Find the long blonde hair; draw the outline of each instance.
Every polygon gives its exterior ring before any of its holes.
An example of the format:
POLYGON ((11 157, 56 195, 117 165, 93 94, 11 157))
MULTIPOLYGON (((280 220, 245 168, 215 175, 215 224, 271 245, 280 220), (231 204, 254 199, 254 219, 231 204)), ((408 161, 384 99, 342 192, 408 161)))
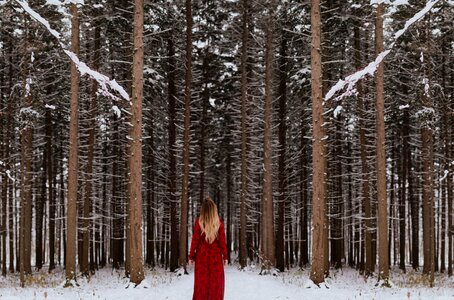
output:
POLYGON ((217 237, 220 225, 220 221, 216 204, 210 197, 206 197, 201 207, 199 222, 202 232, 205 233, 205 238, 207 242, 211 244, 217 237))

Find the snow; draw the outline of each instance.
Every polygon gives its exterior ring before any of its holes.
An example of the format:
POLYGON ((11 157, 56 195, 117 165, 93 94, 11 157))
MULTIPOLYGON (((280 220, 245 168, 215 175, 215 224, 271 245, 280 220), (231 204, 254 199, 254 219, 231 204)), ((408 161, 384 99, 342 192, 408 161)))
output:
POLYGON ((340 105, 338 105, 335 109, 333 113, 335 119, 336 117, 337 119, 337 117, 341 112, 343 109, 344 108, 340 105))
MULTIPOLYGON (((296 269, 273 276, 264 276, 258 275, 260 269, 252 267, 242 272, 235 266, 227 266, 226 271, 226 279, 225 300, 267 300, 334 299, 447 299, 451 299, 454 295, 454 281, 445 274, 435 274, 435 289, 424 286, 422 276, 420 272, 409 271, 405 274, 401 274, 397 269, 391 272, 393 287, 387 288, 377 286, 376 278, 366 279, 353 269, 347 268, 339 270, 331 270, 331 278, 326 279, 326 282, 319 287, 312 283, 309 278, 309 269, 303 270, 296 269)), ((193 283, 194 277, 193 268, 188 268, 189 274, 180 276, 161 269, 154 270, 146 269, 146 278, 138 287, 133 287, 121 272, 107 268, 100 270, 89 279, 81 277, 77 279, 78 286, 70 288, 63 288, 61 284, 65 272, 60 268, 55 272, 47 275, 47 269, 33 275, 27 288, 19 288, 19 274, 9 274, 5 277, 0 277, 0 298, 5 300, 22 299, 63 299, 67 300, 86 299, 106 299, 121 300, 125 299, 182 300, 192 300, 193 283)))
POLYGON ((15 182, 15 180, 11 175, 11 171, 10 170, 6 170, 5 172, 8 177, 11 181, 15 182))
POLYGON ((399 107, 399 110, 402 110, 410 107, 410 105, 408 104, 404 105, 400 105, 399 107))
MULTIPOLYGON (((338 92, 342 90, 347 86, 347 88, 345 92, 336 98, 337 101, 345 97, 350 96, 354 94, 354 87, 358 81, 367 75, 373 76, 379 65, 391 51, 394 46, 399 38, 403 35, 410 26, 422 18, 427 13, 432 9, 434 5, 438 3, 441 0, 429 0, 424 8, 417 13, 411 18, 407 20, 403 28, 398 31, 394 34, 393 41, 388 48, 377 56, 374 61, 370 62, 365 68, 358 71, 353 74, 346 77, 345 80, 339 80, 328 92, 325 97, 325 101, 329 100, 338 92)), ((377 3, 383 2, 383 0, 371 0, 371 5, 372 2, 377 3)))
POLYGON ((119 119, 121 116, 121 110, 117 107, 119 106, 114 105, 113 107, 112 105, 112 109, 119 119))
POLYGON ((66 5, 72 3, 82 5, 84 4, 84 0, 67 0, 63 1, 55 0, 47 0, 46 3, 46 5, 52 5, 59 6, 66 5))
MULTIPOLYGON (((111 80, 106 76, 88 67, 84 62, 80 61, 76 54, 66 49, 66 47, 63 43, 60 38, 60 33, 53 29, 51 27, 48 21, 42 17, 35 11, 31 8, 25 0, 15 0, 25 11, 37 21, 46 27, 49 32, 57 39, 61 47, 65 53, 77 67, 82 76, 86 74, 98 82, 102 91, 102 94, 113 99, 119 99, 109 91, 108 87, 117 92, 126 100, 129 100, 129 96, 123 87, 118 84, 115 80, 111 80)), ((62 3, 70 3, 83 4, 83 0, 68 0, 62 3)))
POLYGON ((46 103, 45 108, 49 109, 54 110, 56 109, 55 105, 49 105, 47 104, 46 103))

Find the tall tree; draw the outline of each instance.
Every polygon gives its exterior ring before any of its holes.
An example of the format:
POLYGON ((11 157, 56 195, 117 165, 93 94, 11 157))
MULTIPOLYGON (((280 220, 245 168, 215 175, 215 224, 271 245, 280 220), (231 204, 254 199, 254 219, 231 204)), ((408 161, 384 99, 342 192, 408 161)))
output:
MULTIPOLYGON (((388 215, 386 183, 386 164, 385 133, 384 106, 384 63, 380 62, 375 78, 376 84, 376 136, 377 192, 378 214, 378 235, 379 257, 379 274, 378 278, 382 283, 383 286, 389 286, 389 268, 388 245, 388 215)), ((383 23, 384 3, 380 3, 376 8, 375 31, 375 49, 377 57, 383 51, 383 23)))
POLYGON ((144 52, 143 34, 144 22, 144 0, 134 0, 134 28, 133 35, 134 41, 132 80, 131 126, 129 132, 129 157, 128 161, 129 169, 128 192, 128 217, 127 231, 129 242, 130 281, 136 285, 140 284, 145 276, 144 272, 142 246, 142 166, 142 110, 143 90, 144 52))
POLYGON ((312 109, 312 117, 313 137, 312 141, 313 189, 312 201, 313 221, 312 256, 312 262, 310 279, 317 285, 324 282, 325 272, 325 247, 327 246, 325 242, 326 236, 326 180, 326 157, 324 109, 322 90, 322 75, 321 52, 321 31, 320 0, 311 0, 311 87, 312 109))
MULTIPOLYGON (((357 86, 357 101, 359 136, 362 178, 362 184, 361 189, 363 201, 362 205, 364 217, 364 224, 363 228, 364 236, 365 261, 364 268, 365 275, 368 276, 372 274, 374 269, 372 262, 371 213, 369 183, 369 164, 367 156, 366 143, 366 133, 364 123, 364 113, 365 109, 364 102, 363 80, 359 80, 357 86)), ((354 32, 355 42, 354 40, 355 50, 355 66, 358 70, 362 67, 361 62, 361 47, 360 28, 359 24, 355 24, 354 32)))
MULTIPOLYGON (((79 74, 75 63, 71 61, 71 94, 70 111, 71 115, 70 120, 69 145, 68 176, 68 197, 67 204, 66 257, 66 282, 65 286, 72 287, 76 278, 76 269, 77 213, 77 200, 78 178, 78 134, 79 112, 79 74)), ((75 55, 79 56, 80 45, 79 22, 79 15, 77 6, 74 2, 70 4, 71 20, 71 50, 75 55)))
POLYGON ((239 249, 239 257, 241 269, 247 267, 247 238, 246 234, 247 224, 247 204, 249 195, 248 148, 249 139, 248 136, 249 132, 248 117, 248 71, 247 64, 248 60, 249 18, 249 0, 243 0, 242 5, 241 58, 240 67, 241 77, 240 81, 241 87, 241 133, 240 172, 240 216, 239 249))
POLYGON ((433 194, 434 185, 433 178, 434 174, 433 167, 433 129, 434 111, 430 93, 431 92, 430 81, 431 64, 430 53, 430 15, 426 22, 426 26, 421 31, 421 43, 424 43, 423 50, 421 54, 421 58, 423 71, 423 90, 421 93, 421 109, 418 113, 421 121, 421 132, 423 175, 423 191, 422 195, 423 205, 423 228, 424 262, 423 273, 429 276, 430 287, 434 281, 435 257, 435 234, 433 194))
POLYGON ((275 249, 273 195, 272 176, 273 178, 272 161, 272 109, 273 87, 273 83, 274 33, 275 1, 271 0, 268 8, 268 12, 266 28, 265 57, 265 89, 264 112, 264 123, 263 170, 262 222, 262 237, 261 237, 263 261, 262 270, 269 271, 271 267, 275 265, 275 249))
POLYGON ((192 0, 186 0, 185 4, 186 14, 186 45, 185 68, 185 72, 184 117, 183 148, 183 167, 182 190, 181 206, 180 225, 179 256, 179 265, 183 267, 186 274, 187 244, 187 234, 189 191, 189 170, 190 166, 189 155, 190 129, 191 90, 192 76, 192 28, 193 24, 192 9, 192 0))

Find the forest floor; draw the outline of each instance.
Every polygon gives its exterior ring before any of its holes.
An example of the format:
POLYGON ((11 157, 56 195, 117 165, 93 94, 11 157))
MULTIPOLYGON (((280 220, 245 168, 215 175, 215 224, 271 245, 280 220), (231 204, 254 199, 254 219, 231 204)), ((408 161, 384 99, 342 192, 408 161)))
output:
MULTIPOLYGON (((337 299, 454 299, 454 278, 448 278, 447 274, 436 275, 434 288, 428 288, 419 272, 410 272, 403 274, 395 269, 391 274, 392 288, 375 287, 376 279, 372 278, 366 281, 357 271, 349 268, 331 272, 331 277, 327 281, 327 287, 320 288, 308 287, 308 277, 309 269, 303 271, 296 269, 274 276, 260 276, 257 268, 251 268, 246 271, 239 271, 235 266, 228 266, 226 270, 226 283, 225 300, 266 300, 337 299)), ((137 288, 128 287, 128 279, 124 278, 122 273, 106 268, 99 271, 89 279, 82 278, 78 279, 79 286, 74 288, 62 288, 63 270, 58 270, 52 274, 48 274, 44 271, 34 274, 29 283, 27 288, 20 288, 18 275, 14 274, 6 277, 0 277, 0 299, 56 299, 73 300, 100 299, 137 300, 141 299, 164 300, 192 300, 193 274, 193 268, 189 269, 189 275, 179 276, 161 269, 155 270, 146 270, 147 274, 145 281, 137 288)))

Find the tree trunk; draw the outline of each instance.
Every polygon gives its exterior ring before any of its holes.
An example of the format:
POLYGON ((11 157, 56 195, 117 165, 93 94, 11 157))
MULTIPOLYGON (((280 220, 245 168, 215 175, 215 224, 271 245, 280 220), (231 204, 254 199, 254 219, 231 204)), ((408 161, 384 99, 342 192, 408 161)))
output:
MULTIPOLYGON (((5 68, 2 60, 0 63, 0 85, 0 111, 4 113, 0 117, 0 133, 1 137, 0 154, 0 158, 3 163, 0 167, 1 176, 0 177, 2 190, 1 193, 1 239, 1 248, 2 276, 6 276, 7 271, 6 260, 6 244, 7 228, 6 224, 7 214, 8 179, 6 175, 7 165, 7 160, 9 160, 9 153, 7 157, 7 145, 8 137, 4 131, 4 124, 8 129, 8 121, 3 121, 6 119, 8 120, 8 113, 4 107, 4 100, 6 92, 6 88, 4 72, 5 68)), ((0 37, 0 42, 3 43, 3 39, 0 37)))
MULTIPOLYGON (((97 111, 97 95, 98 85, 96 80, 92 80, 91 93, 91 100, 89 112, 90 123, 88 141, 87 163, 85 173, 85 184, 83 208, 82 237, 82 255, 80 263, 80 271, 83 276, 88 276, 90 271, 89 262, 91 228, 92 224, 90 220, 92 212, 92 207, 93 177, 94 148, 95 144, 97 121, 96 123, 97 111)), ((96 21, 94 31, 93 64, 93 70, 99 70, 100 50, 100 29, 96 21)))
MULTIPOLYGON (((168 67, 167 71, 168 81, 168 113, 169 121, 168 125, 169 159, 169 177, 168 181, 169 197, 169 205, 164 206, 164 223, 162 226, 162 236, 165 237, 165 235, 170 213, 170 235, 171 243, 173 247, 172 250, 178 250, 177 246, 176 215, 175 203, 177 202, 176 195, 176 183, 177 179, 176 170, 176 126, 175 122, 176 118, 176 101, 177 93, 175 83, 176 63, 173 36, 169 35, 167 44, 168 50, 168 67)), ((161 247, 161 264, 166 266, 170 263, 168 257, 169 251, 169 246, 168 242, 163 240, 161 247)), ((177 267, 177 263, 173 262, 172 271, 177 267)), ((172 257, 176 257, 175 253, 172 257)))
POLYGON ((274 14, 275 2, 271 1, 270 13, 268 19, 266 27, 265 62, 265 89, 264 112, 264 130, 263 163, 263 172, 262 225, 262 236, 261 241, 263 258, 262 271, 268 272, 275 263, 274 218, 272 183, 273 174, 272 165, 272 115, 273 61, 274 54, 273 43, 274 19, 274 14))
POLYGON ((409 164, 409 142, 408 144, 409 136, 409 116, 408 110, 404 110, 404 114, 402 128, 402 164, 401 168, 402 176, 402 182, 400 198, 399 209, 399 240, 400 246, 399 250, 400 256, 399 267, 404 273, 406 272, 405 263, 405 253, 406 237, 405 232, 406 228, 405 223, 406 219, 407 183, 408 173, 411 172, 411 167, 409 164))
POLYGON ((433 132, 432 123, 434 119, 430 90, 430 45, 429 27, 430 21, 428 19, 426 26, 422 31, 422 43, 425 43, 428 48, 423 51, 423 71, 425 76, 424 81, 424 90, 421 96, 421 109, 420 113, 421 121, 421 137, 422 147, 421 151, 423 167, 423 217, 423 228, 424 262, 423 273, 429 277, 430 286, 432 287, 434 280, 435 258, 435 238, 433 192, 434 185, 433 176, 433 132))
MULTIPOLYGON (((183 144, 183 167, 182 190, 180 224, 179 256, 179 265, 184 268, 185 275, 187 273, 186 269, 187 257, 187 233, 188 213, 189 191, 189 167, 190 159, 189 155, 190 129, 190 119, 191 97, 192 69, 192 28, 193 24, 192 13, 192 0, 186 0, 186 37, 185 80, 184 121, 183 144)), ((171 272, 174 269, 171 263, 171 272)))
POLYGON ((282 273, 285 267, 284 260, 284 236, 286 203, 287 199, 286 190, 287 189, 286 182, 286 169, 285 165, 286 161, 286 131, 287 129, 286 124, 287 78, 287 63, 286 59, 287 53, 287 40, 285 35, 283 32, 281 39, 281 43, 279 69, 280 82, 279 85, 279 148, 278 152, 279 156, 278 167, 279 188, 278 209, 278 221, 276 239, 276 266, 282 273))
POLYGON ((312 243, 312 262, 310 279, 317 285, 324 282, 325 270, 325 249, 326 245, 325 241, 326 237, 326 174, 326 147, 324 139, 326 134, 324 126, 324 110, 322 90, 321 40, 321 35, 320 0, 311 0, 311 90, 312 106, 313 146, 312 148, 313 188, 312 204, 313 218, 312 230, 313 234, 312 243))
POLYGON ((45 115, 46 123, 46 145, 48 161, 48 173, 47 171, 48 179, 47 177, 49 187, 48 192, 49 217, 48 221, 49 233, 49 273, 55 268, 55 225, 56 211, 54 183, 54 162, 53 155, 52 138, 53 134, 52 125, 52 114, 49 108, 45 115))
MULTIPOLYGON (((386 160, 385 137, 384 108, 384 64, 382 61, 378 67, 375 80, 376 80, 376 128, 377 132, 376 146, 377 182, 378 223, 379 269, 378 279, 382 282, 382 286, 389 286, 389 268, 388 245, 388 219, 387 208, 386 160)), ((383 50, 383 22, 384 4, 382 3, 377 6, 376 12, 375 29, 375 45, 376 55, 380 54, 383 50)))
POLYGON ((42 168, 43 168, 42 174, 40 180, 40 195, 35 197, 35 265, 37 270, 41 270, 43 263, 43 257, 44 259, 43 250, 43 238, 45 239, 45 235, 43 237, 44 227, 43 229, 44 221, 44 205, 46 201, 46 186, 48 167, 48 159, 47 150, 45 147, 43 154, 42 168))
POLYGON ((136 285, 140 284, 144 278, 143 256, 142 249, 142 195, 141 191, 142 183, 142 113, 143 87, 144 53, 143 35, 144 19, 144 4, 143 0, 134 0, 134 44, 132 78, 131 124, 129 132, 129 152, 128 163, 129 169, 128 192, 128 210, 129 214, 127 230, 129 245, 130 281, 136 285))
MULTIPOLYGON (((372 262, 372 241, 371 232, 372 228, 371 223, 371 207, 370 202, 369 179, 369 168, 368 157, 366 147, 367 143, 364 122, 364 111, 365 113, 364 101, 363 80, 359 80, 357 84, 357 106, 360 149, 362 180, 361 186, 362 196, 362 204, 364 219, 363 223, 364 249, 365 256, 364 271, 365 276, 367 277, 372 274, 374 270, 374 266, 372 262)), ((359 25, 355 24, 354 34, 355 38, 355 65, 356 69, 360 69, 362 67, 361 58, 361 49, 360 42, 361 42, 359 25)))
POLYGON ((32 81, 30 77, 32 71, 31 68, 32 63, 31 58, 32 54, 28 48, 30 40, 29 18, 26 18, 26 51, 27 55, 25 63, 26 67, 25 73, 27 77, 25 78, 24 91, 25 91, 23 108, 21 109, 22 117, 25 120, 24 125, 20 132, 21 136, 21 197, 20 224, 20 240, 19 244, 20 252, 20 272, 21 286, 25 287, 25 276, 31 273, 31 242, 32 220, 32 174, 33 152, 33 98, 30 85, 32 81))
MULTIPOLYGON (((78 115, 79 81, 79 73, 75 64, 71 61, 71 109, 69 143, 68 180, 67 220, 66 265, 66 286, 73 286, 72 281, 76 280, 76 248, 77 236, 77 209, 78 159, 78 115)), ((79 56, 79 21, 78 10, 76 4, 70 4, 70 9, 72 17, 71 22, 72 26, 71 33, 71 51, 79 56)))
POLYGON ((241 57, 241 140, 241 147, 240 158, 241 162, 240 177, 240 199, 239 250, 239 260, 241 269, 244 269, 247 265, 247 205, 249 197, 249 157, 248 153, 249 133, 249 119, 248 114, 249 110, 248 95, 248 70, 247 66, 248 60, 249 19, 249 7, 248 0, 242 0, 242 34, 241 57))

